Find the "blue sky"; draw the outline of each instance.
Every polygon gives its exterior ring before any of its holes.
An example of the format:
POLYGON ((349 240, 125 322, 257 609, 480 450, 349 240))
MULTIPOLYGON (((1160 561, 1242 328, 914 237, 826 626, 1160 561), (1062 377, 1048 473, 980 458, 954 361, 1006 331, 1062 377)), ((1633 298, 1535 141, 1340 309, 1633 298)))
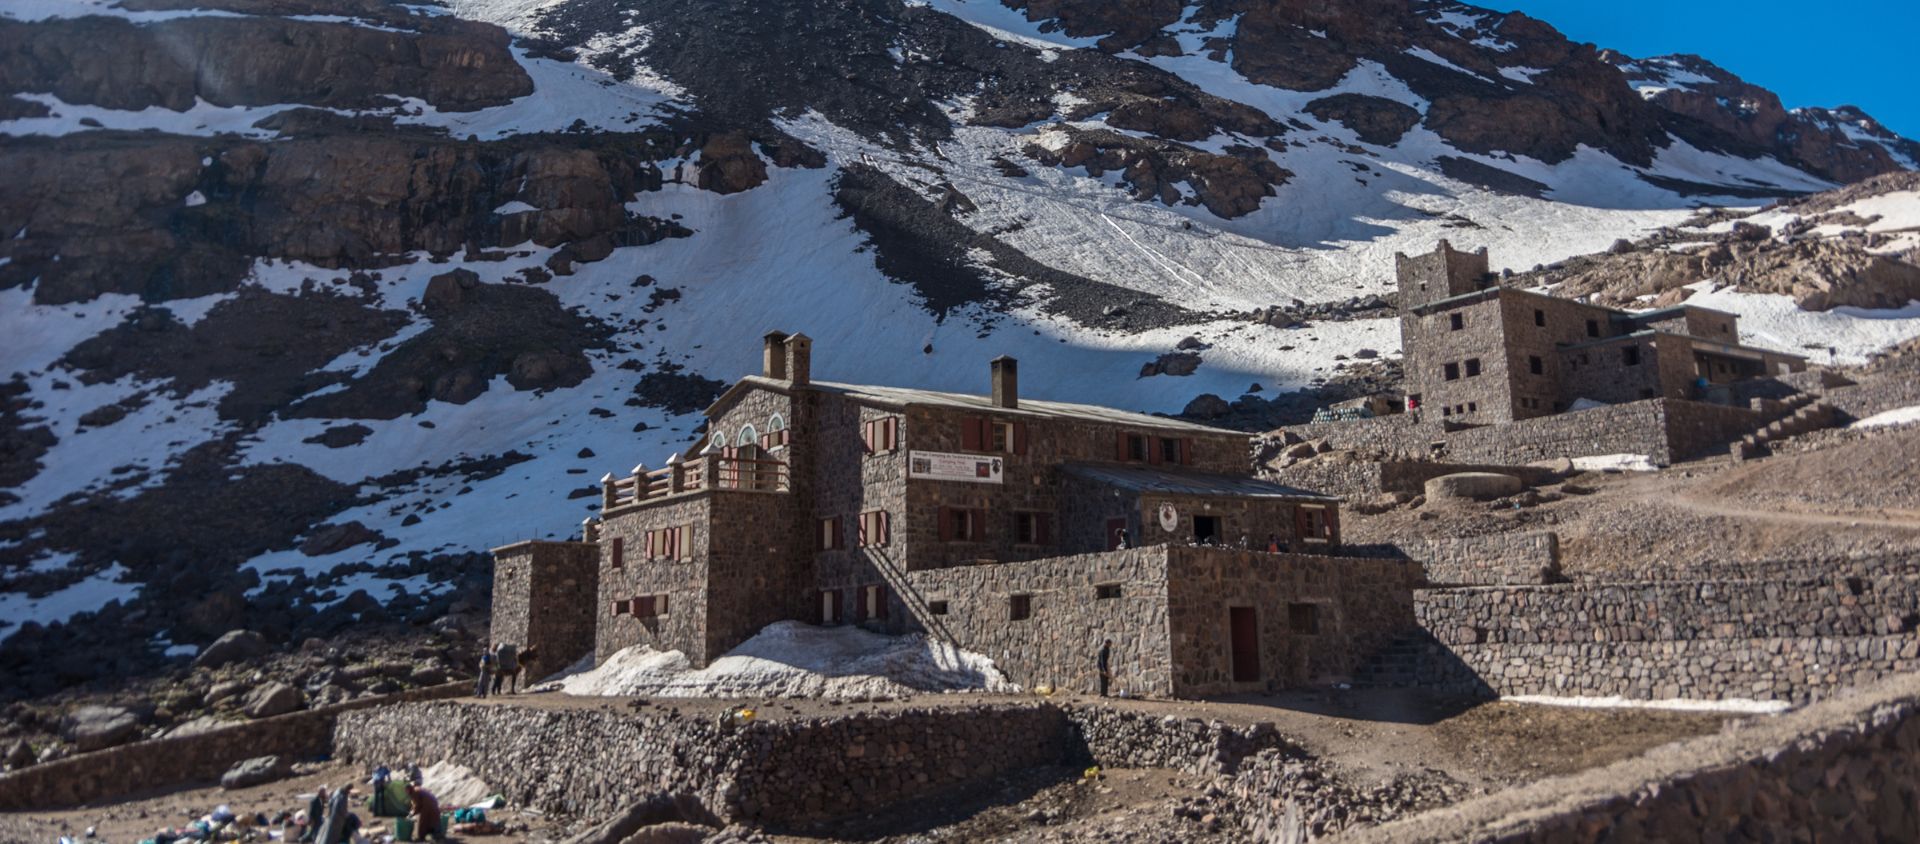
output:
POLYGON ((1920 62, 1916 62, 1915 36, 1920 30, 1920 0, 1854 0, 1828 4, 1759 0, 1467 0, 1478 5, 1505 11, 1517 10, 1550 23, 1573 40, 1592 43, 1640 57, 1680 52, 1699 54, 1751 82, 1776 91, 1787 107, 1857 105, 1892 129, 1909 138, 1920 138, 1920 62))

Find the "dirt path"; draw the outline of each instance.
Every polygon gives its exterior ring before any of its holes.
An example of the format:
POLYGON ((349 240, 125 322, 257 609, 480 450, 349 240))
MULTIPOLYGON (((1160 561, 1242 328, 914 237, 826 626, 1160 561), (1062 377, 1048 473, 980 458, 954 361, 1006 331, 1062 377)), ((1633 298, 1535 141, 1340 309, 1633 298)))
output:
POLYGON ((1706 500, 1689 493, 1642 491, 1638 499, 1651 503, 1675 507, 1702 515, 1761 520, 1776 523, 1852 527, 1870 526, 1906 530, 1920 531, 1920 512, 1890 509, 1840 513, 1825 511, 1792 509, 1781 505, 1748 505, 1722 498, 1706 500))

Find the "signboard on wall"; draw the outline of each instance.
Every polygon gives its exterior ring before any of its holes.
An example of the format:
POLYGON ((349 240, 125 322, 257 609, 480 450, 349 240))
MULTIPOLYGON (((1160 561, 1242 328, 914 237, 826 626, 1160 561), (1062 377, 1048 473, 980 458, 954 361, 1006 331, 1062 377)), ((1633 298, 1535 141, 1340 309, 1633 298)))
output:
POLYGON ((908 458, 908 478, 992 484, 1003 484, 1003 459, 997 456, 919 451, 910 451, 908 458))
POLYGON ((1164 531, 1171 533, 1176 532, 1179 526, 1178 511, 1171 502, 1164 502, 1159 506, 1157 514, 1159 524, 1164 531))

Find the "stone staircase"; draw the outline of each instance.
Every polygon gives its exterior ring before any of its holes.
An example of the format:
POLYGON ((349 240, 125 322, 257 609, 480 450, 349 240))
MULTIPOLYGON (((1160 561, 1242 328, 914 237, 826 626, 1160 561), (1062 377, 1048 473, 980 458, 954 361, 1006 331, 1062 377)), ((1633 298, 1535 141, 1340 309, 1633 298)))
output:
POLYGON ((1735 459, 1742 460, 1764 456, 1770 453, 1769 443, 1834 426, 1839 421, 1836 409, 1824 399, 1805 393, 1797 393, 1782 402, 1781 415, 1760 429, 1746 435, 1733 445, 1731 452, 1735 459))

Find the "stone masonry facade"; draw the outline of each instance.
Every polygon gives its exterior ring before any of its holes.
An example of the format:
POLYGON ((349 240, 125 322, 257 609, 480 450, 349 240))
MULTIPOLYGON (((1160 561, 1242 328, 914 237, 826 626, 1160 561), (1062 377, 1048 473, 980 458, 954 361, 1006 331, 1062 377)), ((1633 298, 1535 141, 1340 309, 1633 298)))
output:
MULTIPOLYGON (((1006 620, 1007 607, 982 608, 954 593, 941 619, 913 594, 925 572, 976 571, 1068 557, 1126 571, 1097 585, 1158 592, 1161 611, 1121 614, 1119 621, 1165 628, 1169 576, 1137 561, 1093 559, 1110 549, 1162 545, 1244 548, 1253 553, 1232 558, 1239 571, 1207 571, 1215 580, 1258 582, 1277 557, 1326 560, 1341 551, 1338 499, 1255 478, 1248 435, 1166 418, 1019 397, 1017 361, 1002 357, 990 366, 990 393, 973 395, 813 381, 810 339, 774 332, 764 340, 763 374, 742 379, 708 408, 705 435, 657 469, 643 465, 604 477, 600 519, 587 525, 595 550, 599 596, 573 610, 592 630, 596 659, 635 645, 684 652, 694 665, 703 666, 777 620, 856 625, 887 633, 920 632, 1006 620)), ((1278 630, 1277 610, 1254 622, 1243 610, 1220 606, 1221 619, 1186 611, 1137 664, 1154 695, 1227 687, 1264 688, 1307 675, 1300 666, 1341 665, 1346 658, 1297 657, 1277 639, 1258 660, 1244 656, 1234 683, 1183 665, 1228 659, 1229 643, 1209 630, 1237 612, 1243 652, 1257 646, 1251 637, 1278 630)), ((1087 643, 1062 636, 985 652, 1035 669, 1091 665, 1087 643)), ((1087 630, 1112 624, 1108 606, 1092 599, 1053 608, 1087 630)), ((520 630, 520 617, 538 617, 516 594, 498 607, 503 630, 520 630)), ((510 545, 497 565, 512 568, 510 545)), ((1411 593, 1399 591, 1403 615, 1411 593)))
POLYGON ((599 547, 591 542, 527 541, 496 550, 493 590, 493 619, 489 634, 494 641, 516 643, 521 649, 538 648, 534 663, 528 666, 528 676, 540 677, 568 666, 594 651, 596 629, 590 608, 598 606, 599 570, 599 547))

